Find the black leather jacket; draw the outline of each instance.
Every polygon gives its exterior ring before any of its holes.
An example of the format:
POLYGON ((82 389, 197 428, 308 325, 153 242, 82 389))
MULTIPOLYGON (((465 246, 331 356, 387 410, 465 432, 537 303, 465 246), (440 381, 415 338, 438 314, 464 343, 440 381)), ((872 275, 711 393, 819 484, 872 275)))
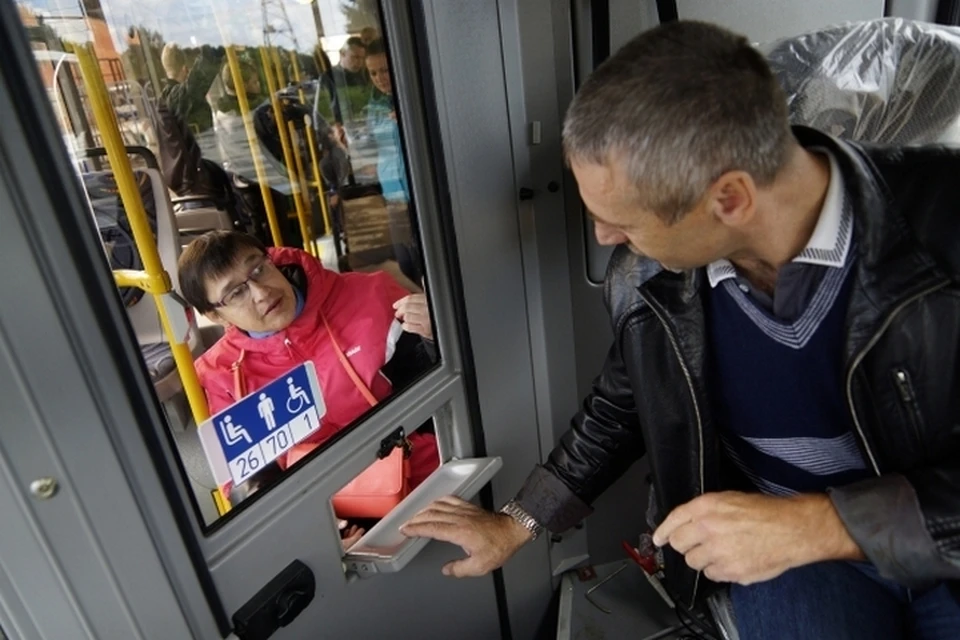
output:
MULTIPOLYGON (((830 496, 850 534, 883 575, 914 588, 946 580, 956 596, 960 578, 960 188, 960 151, 941 148, 870 148, 842 142, 814 130, 797 127, 793 132, 804 147, 826 147, 836 157, 854 205, 857 261, 846 323, 844 391, 865 461, 876 477, 830 491, 830 496)), ((708 287, 703 269, 676 275, 619 247, 610 262, 604 293, 616 336, 605 364, 579 414, 543 466, 535 469, 518 495, 519 504, 550 530, 560 533, 590 514, 590 504, 643 454, 648 455, 654 477, 655 519, 659 524, 672 509, 702 493, 731 488, 709 402, 703 298, 708 287)), ((710 591, 707 579, 687 567, 681 555, 665 549, 667 585, 688 606, 710 591)))

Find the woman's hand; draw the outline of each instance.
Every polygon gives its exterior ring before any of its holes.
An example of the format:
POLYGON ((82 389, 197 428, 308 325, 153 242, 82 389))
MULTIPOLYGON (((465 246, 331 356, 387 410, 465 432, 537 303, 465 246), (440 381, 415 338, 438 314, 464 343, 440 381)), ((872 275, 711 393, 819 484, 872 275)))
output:
POLYGON ((340 532, 341 534, 342 544, 344 551, 348 550, 365 534, 365 530, 355 525, 351 525, 348 527, 343 528, 340 532))
POLYGON ((430 315, 425 294, 420 293, 407 296, 394 303, 395 316, 401 323, 404 331, 417 334, 432 341, 433 337, 430 315))

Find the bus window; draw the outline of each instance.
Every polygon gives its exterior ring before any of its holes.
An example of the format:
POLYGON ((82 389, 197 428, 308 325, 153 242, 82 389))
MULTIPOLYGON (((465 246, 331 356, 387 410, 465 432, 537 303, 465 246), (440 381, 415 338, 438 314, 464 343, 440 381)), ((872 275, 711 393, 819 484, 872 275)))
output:
MULTIPOLYGON (((131 324, 205 525, 209 526, 301 461, 310 459, 380 405, 439 362, 414 206, 411 200, 389 55, 375 3, 314 5, 265 0, 168 1, 161 6, 90 0, 67 8, 20 4, 20 19, 29 34, 39 70, 79 178, 131 324), (309 362, 325 412, 293 448, 263 462, 264 470, 242 478, 217 476, 204 454, 198 424, 309 362), (142 214, 132 211, 123 171, 104 150, 113 129, 126 149, 142 214), (169 277, 172 291, 151 289, 161 280, 148 277, 153 254, 169 277)), ((242 445, 244 431, 233 422, 225 432, 242 445)))

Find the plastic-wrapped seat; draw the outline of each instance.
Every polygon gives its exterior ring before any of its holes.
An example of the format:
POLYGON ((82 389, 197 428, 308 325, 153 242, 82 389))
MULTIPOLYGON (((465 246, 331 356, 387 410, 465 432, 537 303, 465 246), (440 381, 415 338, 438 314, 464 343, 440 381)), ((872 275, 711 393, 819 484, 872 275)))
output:
POLYGON ((960 35, 960 29, 894 18, 837 25, 773 43, 762 48, 786 93, 792 122, 812 126, 832 135, 850 140, 897 145, 937 143, 960 143, 960 35))

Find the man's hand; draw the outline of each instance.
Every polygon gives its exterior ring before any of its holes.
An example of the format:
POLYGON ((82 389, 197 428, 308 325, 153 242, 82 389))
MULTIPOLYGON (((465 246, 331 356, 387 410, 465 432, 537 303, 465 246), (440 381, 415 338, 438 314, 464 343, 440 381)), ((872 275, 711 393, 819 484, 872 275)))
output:
POLYGON ((395 316, 401 323, 404 331, 417 334, 429 340, 433 340, 432 328, 430 315, 425 294, 420 293, 407 296, 394 303, 395 316))
POLYGON ((673 510, 654 533, 654 543, 660 546, 669 545, 682 554, 690 568, 703 571, 708 578, 717 582, 734 582, 745 585, 771 579, 792 568, 824 560, 861 560, 864 556, 846 530, 828 497, 823 494, 809 494, 786 498, 736 492, 707 493, 673 510))
POLYGON ((333 142, 345 150, 347 147, 347 141, 345 129, 341 123, 337 122, 332 124, 328 135, 333 142))
POLYGON ((473 577, 482 576, 500 567, 532 537, 530 532, 509 516, 484 510, 459 498, 448 496, 436 501, 399 528, 406 537, 427 537, 459 545, 468 557, 445 564, 442 570, 443 575, 458 577, 473 577))

